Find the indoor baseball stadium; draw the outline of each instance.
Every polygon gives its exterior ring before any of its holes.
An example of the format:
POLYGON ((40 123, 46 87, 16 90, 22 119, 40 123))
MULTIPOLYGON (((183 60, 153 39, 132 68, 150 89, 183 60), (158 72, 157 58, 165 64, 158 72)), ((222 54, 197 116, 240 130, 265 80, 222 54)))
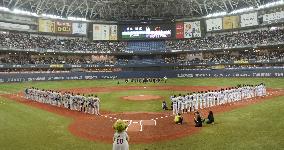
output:
POLYGON ((0 150, 196 150, 284 150, 284 5, 284 0, 0 0, 0 150))

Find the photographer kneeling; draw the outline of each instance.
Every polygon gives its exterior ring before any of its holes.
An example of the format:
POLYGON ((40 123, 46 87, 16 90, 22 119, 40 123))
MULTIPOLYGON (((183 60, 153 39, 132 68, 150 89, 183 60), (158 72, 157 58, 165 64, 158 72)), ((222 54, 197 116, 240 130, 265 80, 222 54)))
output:
POLYGON ((175 123, 178 124, 182 124, 183 122, 183 118, 179 112, 175 117, 174 120, 175 123))
POLYGON ((211 111, 209 111, 208 118, 206 119, 209 119, 205 122, 208 124, 214 124, 214 119, 213 112, 211 111))
POLYGON ((195 127, 202 127, 202 122, 203 122, 200 114, 197 110, 194 114, 196 115, 194 117, 195 127))

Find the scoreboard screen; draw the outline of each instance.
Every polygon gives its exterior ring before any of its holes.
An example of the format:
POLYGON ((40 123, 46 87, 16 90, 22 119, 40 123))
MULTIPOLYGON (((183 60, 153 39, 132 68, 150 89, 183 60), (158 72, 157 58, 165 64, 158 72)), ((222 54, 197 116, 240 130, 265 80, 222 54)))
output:
POLYGON ((121 28, 121 39, 124 40, 135 40, 152 39, 167 39, 172 38, 173 32, 173 25, 171 24, 151 24, 147 25, 122 25, 121 28))

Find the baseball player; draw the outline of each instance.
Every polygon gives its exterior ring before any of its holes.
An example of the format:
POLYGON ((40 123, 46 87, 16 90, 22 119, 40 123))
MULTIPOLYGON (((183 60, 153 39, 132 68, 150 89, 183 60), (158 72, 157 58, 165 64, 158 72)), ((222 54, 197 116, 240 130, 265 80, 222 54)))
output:
POLYGON ((184 94, 181 98, 181 107, 182 113, 186 113, 187 112, 187 108, 186 97, 184 94))
POLYGON ((177 98, 177 112, 178 110, 177 114, 178 113, 182 112, 182 99, 183 99, 180 93, 179 96, 177 98))
POLYGON ((170 98, 173 104, 173 115, 176 115, 178 112, 178 100, 176 96, 176 95, 172 96, 170 98))
POLYGON ((206 90, 203 95, 203 99, 202 97, 203 101, 203 108, 205 108, 209 107, 208 104, 209 99, 208 101, 208 94, 209 94, 206 90))
POLYGON ((261 83, 261 89, 262 93, 261 91, 261 96, 266 96, 266 88, 264 83, 261 83))
POLYGON ((96 94, 94 98, 95 114, 98 115, 100 115, 99 111, 100 105, 100 100, 97 96, 96 94))
POLYGON ((197 93, 194 92, 193 95, 193 105, 195 106, 193 106, 195 110, 198 110, 198 105, 199 101, 198 103, 199 92, 197 93))
POLYGON ((203 92, 202 90, 200 94, 199 92, 198 99, 199 105, 200 107, 198 108, 203 109, 203 92))
POLYGON ((191 102, 191 94, 187 93, 187 95, 185 97, 185 103, 186 107, 185 107, 188 113, 189 112, 191 111, 191 106, 192 108, 191 104, 192 100, 191 102))

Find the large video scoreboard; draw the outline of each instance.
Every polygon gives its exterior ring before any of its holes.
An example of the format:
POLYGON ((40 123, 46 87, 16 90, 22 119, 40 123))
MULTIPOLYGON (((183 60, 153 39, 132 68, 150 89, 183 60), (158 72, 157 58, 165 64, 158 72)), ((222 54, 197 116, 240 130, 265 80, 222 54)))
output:
POLYGON ((135 25, 131 24, 129 25, 120 25, 120 39, 123 40, 138 40, 157 39, 169 39, 173 37, 175 32, 175 29, 174 24, 140 24, 135 25))

